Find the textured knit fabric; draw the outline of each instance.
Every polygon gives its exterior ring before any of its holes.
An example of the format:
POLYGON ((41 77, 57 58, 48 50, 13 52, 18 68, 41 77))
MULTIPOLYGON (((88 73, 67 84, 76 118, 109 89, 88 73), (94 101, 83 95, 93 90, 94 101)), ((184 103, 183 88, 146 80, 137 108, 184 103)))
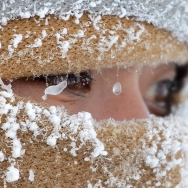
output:
POLYGON ((62 0, 47 0, 49 1, 41 0, 5 0, 0 1, 0 19, 2 24, 6 24, 8 20, 18 18, 29 18, 33 16, 37 15, 42 18, 47 14, 55 14, 65 20, 69 19, 70 15, 76 16, 76 22, 79 22, 79 19, 85 11, 95 14, 110 15, 115 15, 121 18, 126 17, 135 17, 136 20, 145 21, 154 25, 159 28, 163 28, 170 31, 182 41, 188 42, 188 36, 187 32, 188 28, 188 1, 186 0, 147 0, 107 0, 109 1, 101 0, 68 0, 70 1, 62 0))
POLYGON ((88 112, 81 112, 70 116, 65 108, 52 106, 47 108, 31 100, 16 96, 6 81, 15 78, 82 71, 83 70, 117 67, 125 68, 129 66, 143 65, 156 66, 169 63, 186 64, 188 60, 188 22, 188 4, 187 0, 141 1, 132 0, 96 1, 82 0, 76 1, 50 0, 46 1, 32 0, 1 0, 0 5, 0 74, 3 82, 0 78, 0 187, 8 188, 37 187, 73 188, 77 187, 96 188, 108 187, 129 188, 143 187, 148 188, 158 187, 165 188, 170 187, 184 188, 188 187, 188 123, 187 119, 188 95, 187 85, 180 93, 181 103, 173 107, 172 112, 168 117, 163 118, 152 116, 146 119, 117 122, 112 119, 96 122, 88 112))

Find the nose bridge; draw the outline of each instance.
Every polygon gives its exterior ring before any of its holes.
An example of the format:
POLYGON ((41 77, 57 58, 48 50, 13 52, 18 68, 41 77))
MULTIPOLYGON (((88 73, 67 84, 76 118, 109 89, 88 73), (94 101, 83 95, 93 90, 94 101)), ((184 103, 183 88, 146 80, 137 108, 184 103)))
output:
POLYGON ((95 118, 98 120, 106 119, 108 118, 112 118, 119 121, 126 119, 126 120, 130 120, 134 118, 146 118, 149 116, 149 112, 147 107, 144 101, 140 90, 139 83, 139 76, 137 73, 133 72, 130 73, 124 70, 122 70, 119 74, 119 80, 122 86, 122 91, 119 95, 115 95, 112 91, 113 85, 115 84, 113 78, 108 75, 109 73, 106 76, 106 80, 100 85, 97 87, 101 87, 96 89, 96 93, 93 94, 95 98, 96 99, 96 96, 101 96, 101 98, 96 100, 94 100, 96 101, 95 106, 97 108, 92 108, 90 112, 94 112, 95 118))

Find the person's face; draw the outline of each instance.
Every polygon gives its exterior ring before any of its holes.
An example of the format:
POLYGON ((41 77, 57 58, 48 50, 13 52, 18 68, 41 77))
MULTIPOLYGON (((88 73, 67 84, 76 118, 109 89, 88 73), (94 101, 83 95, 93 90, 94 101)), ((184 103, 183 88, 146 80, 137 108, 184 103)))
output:
POLYGON ((42 77, 33 79, 26 79, 26 78, 14 80, 12 83, 12 87, 15 94, 19 96, 29 98, 46 106, 52 105, 59 106, 64 105, 71 115, 72 114, 82 111, 86 111, 91 113, 94 119, 99 120, 111 118, 118 120, 129 120, 135 118, 147 118, 150 113, 157 115, 164 116, 169 113, 169 98, 171 94, 171 87, 173 84, 176 73, 174 65, 163 65, 156 68, 147 67, 147 66, 140 68, 136 67, 132 67, 125 69, 118 68, 107 69, 103 69, 99 71, 93 70, 76 75, 72 74, 69 74, 68 79, 65 75, 42 77), (63 76, 67 78, 68 85, 66 89, 58 95, 48 95, 45 101, 42 98, 47 83, 51 85, 57 85, 61 80, 63 76), (113 94, 113 87, 116 82, 121 82, 122 91, 119 95, 113 94))

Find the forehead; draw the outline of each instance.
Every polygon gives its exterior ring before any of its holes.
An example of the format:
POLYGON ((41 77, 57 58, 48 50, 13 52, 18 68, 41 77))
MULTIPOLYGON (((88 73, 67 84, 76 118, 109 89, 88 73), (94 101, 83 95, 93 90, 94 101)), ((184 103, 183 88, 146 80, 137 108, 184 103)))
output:
POLYGON ((70 17, 69 20, 65 20, 59 19, 54 16, 47 16, 42 19, 37 17, 26 19, 10 21, 0 32, 1 40, 0 63, 0 73, 3 78, 9 78, 24 77, 45 74, 53 74, 71 72, 80 72, 81 70, 94 69, 99 69, 107 67, 119 66, 150 65, 150 66, 173 62, 184 63, 188 60, 188 48, 186 45, 179 43, 176 39, 172 37, 170 33, 161 29, 156 29, 153 25, 142 22, 137 22, 130 19, 123 18, 121 19, 114 16, 92 16, 85 14, 79 19, 79 24, 75 22, 76 17, 70 17))

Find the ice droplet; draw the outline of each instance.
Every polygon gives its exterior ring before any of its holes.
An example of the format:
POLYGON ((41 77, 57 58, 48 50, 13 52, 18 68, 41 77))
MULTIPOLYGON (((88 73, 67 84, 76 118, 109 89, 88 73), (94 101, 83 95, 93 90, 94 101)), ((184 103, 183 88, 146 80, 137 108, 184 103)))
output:
POLYGON ((120 82, 116 82, 113 87, 113 92, 115 95, 119 95, 122 91, 121 83, 120 82))
POLYGON ((57 95, 61 93, 67 86, 67 80, 63 81, 56 85, 47 87, 44 92, 45 94, 46 95, 42 96, 42 99, 45 100, 47 99, 47 95, 57 95))

